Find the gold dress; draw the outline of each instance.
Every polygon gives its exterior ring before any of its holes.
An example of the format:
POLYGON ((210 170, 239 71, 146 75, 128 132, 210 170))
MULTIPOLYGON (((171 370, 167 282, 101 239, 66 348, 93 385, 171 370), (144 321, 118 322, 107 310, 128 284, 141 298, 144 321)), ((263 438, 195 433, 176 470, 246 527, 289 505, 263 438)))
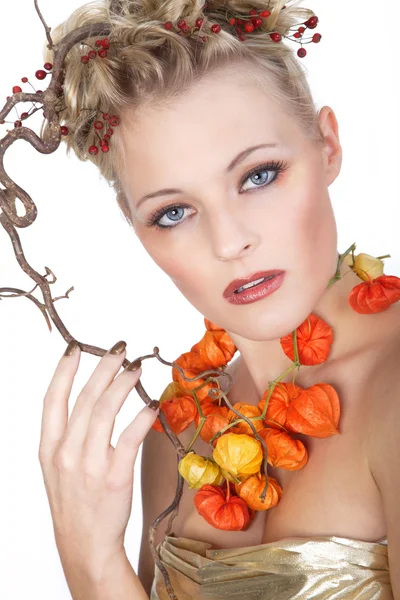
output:
MULTIPOLYGON (((376 542, 366 542, 343 537, 329 536, 310 538, 291 537, 261 545, 229 549, 212 549, 212 544, 181 537, 176 537, 172 534, 166 537, 158 547, 162 562, 168 572, 178 600, 279 600, 300 599, 393 600, 389 571, 387 539, 376 542)), ((162 575, 157 566, 149 600, 169 600, 162 575)))

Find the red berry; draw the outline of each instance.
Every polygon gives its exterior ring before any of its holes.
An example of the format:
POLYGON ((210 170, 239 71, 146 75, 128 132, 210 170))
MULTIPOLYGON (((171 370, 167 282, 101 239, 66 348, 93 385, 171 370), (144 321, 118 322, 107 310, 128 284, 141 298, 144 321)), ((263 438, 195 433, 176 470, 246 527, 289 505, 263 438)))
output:
POLYGON ((228 22, 229 22, 229 24, 233 26, 234 24, 235 26, 236 20, 236 19, 232 17, 233 18, 230 18, 228 22))
POLYGON ((237 25, 243 25, 244 23, 243 19, 239 18, 237 18, 236 23, 237 21, 237 25))
POLYGON ((248 22, 246 22, 244 26, 244 30, 248 33, 254 31, 254 25, 252 23, 248 22))
POLYGON ((18 93, 23 91, 22 90, 20 86, 15 86, 12 88, 12 92, 14 93, 18 93))
POLYGON ((35 74, 36 78, 40 80, 44 80, 47 75, 48 74, 44 71, 42 70, 37 70, 35 74))
POLYGON ((109 120, 110 125, 114 127, 119 125, 120 123, 120 119, 119 117, 114 115, 115 116, 111 116, 109 120))
POLYGON ((44 92, 41 90, 36 90, 36 93, 41 94, 44 92))
POLYGON ((93 50, 90 50, 88 53, 88 55, 89 59, 93 59, 96 58, 97 54, 97 52, 93 50))
POLYGON ((104 120, 108 120, 110 118, 108 113, 104 113, 103 112, 102 117, 104 120))
POLYGON ((88 150, 90 154, 95 155, 99 154, 98 153, 98 149, 97 146, 93 145, 91 146, 90 146, 88 150))
POLYGON ((203 42, 206 42, 206 38, 207 37, 203 36, 201 38, 203 42))
POLYGON ((0 122, 0 126, 1 125, 5 124, 5 120, 1 120, 0 122))
POLYGON ((303 27, 299 27, 298 32, 303 33, 305 32, 305 28, 303 27))
POLYGON ((264 10, 258 15, 263 18, 268 18, 271 14, 272 13, 268 10, 264 10))
POLYGON ((114 132, 115 131, 111 128, 108 128, 106 132, 106 133, 108 136, 112 136, 114 132))
POLYGON ((305 48, 300 48, 297 52, 297 53, 299 57, 304 58, 306 56, 307 52, 305 48))
POLYGON ((182 30, 180 31, 184 33, 188 33, 190 32, 190 28, 186 25, 182 26, 180 29, 182 30))
POLYGON ((257 15, 257 11, 255 9, 251 9, 249 13, 249 14, 253 16, 256 15, 257 15))
POLYGON ((296 32, 294 35, 295 38, 297 39, 301 38, 301 34, 300 32, 296 32))
POLYGON ((69 131, 68 127, 64 126, 61 126, 60 131, 61 129, 61 135, 68 135, 69 131))
POLYGON ((110 135, 106 133, 103 138, 103 140, 109 141, 108 140, 110 139, 110 135))
POLYGON ((101 150, 104 154, 105 153, 109 151, 109 146, 107 142, 108 141, 104 142, 101 146, 101 150))
POLYGON ((173 26, 172 22, 170 21, 168 21, 164 23, 164 28, 167 30, 171 30, 173 26))
POLYGON ((199 18, 197 20, 196 18, 195 26, 200 29, 202 27, 204 20, 205 19, 199 18))
POLYGON ((184 19, 180 19, 177 23, 177 26, 179 29, 183 29, 181 28, 187 25, 185 20, 184 19))
POLYGON ((275 32, 270 34, 271 39, 275 42, 279 42, 283 39, 282 38, 281 34, 275 32))
POLYGON ((90 59, 89 58, 89 57, 85 55, 86 56, 82 56, 81 58, 81 62, 85 64, 88 64, 90 59))
POLYGON ((49 71, 51 70, 53 66, 52 63, 48 62, 47 61, 44 65, 44 69, 48 70, 49 71))
POLYGON ((317 16, 313 16, 308 19, 305 24, 308 28, 313 29, 317 26, 318 22, 318 18, 317 16))
POLYGON ((107 53, 106 49, 103 48, 98 51, 98 56, 102 58, 105 58, 106 57, 108 53, 107 53))
POLYGON ((21 113, 21 120, 24 120, 29 117, 29 113, 25 112, 22 112, 24 113, 21 113))
POLYGON ((216 23, 211 26, 211 28, 212 32, 217 33, 219 33, 221 30, 221 26, 218 24, 216 23))
POLYGON ((319 43, 322 37, 322 35, 318 33, 315 33, 313 36, 312 41, 315 43, 319 43))
POLYGON ((107 38, 106 38, 101 41, 101 44, 103 48, 108 49, 110 48, 110 40, 107 38))
POLYGON ((255 28, 257 28, 261 27, 263 22, 261 18, 258 17, 254 19, 253 18, 252 22, 255 28))
POLYGON ((99 130, 103 128, 104 124, 102 121, 100 121, 98 120, 94 122, 94 128, 97 130, 99 130))
POLYGON ((28 82, 28 78, 26 77, 22 77, 21 81, 24 83, 27 83, 28 82))
POLYGON ((99 47, 102 46, 102 40, 99 39, 95 41, 95 46, 99 47))
POLYGON ((19 120, 18 120, 14 122, 14 127, 17 128, 22 126, 22 122, 19 120))

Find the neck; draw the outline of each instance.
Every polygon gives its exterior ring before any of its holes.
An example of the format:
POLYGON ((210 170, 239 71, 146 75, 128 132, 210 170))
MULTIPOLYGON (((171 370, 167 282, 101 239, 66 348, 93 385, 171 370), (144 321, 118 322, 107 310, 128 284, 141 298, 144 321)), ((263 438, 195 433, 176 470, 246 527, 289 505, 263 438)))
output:
MULTIPOLYGON (((360 343, 362 332, 365 338, 365 321, 368 315, 362 315, 355 312, 348 303, 348 297, 352 289, 362 281, 350 268, 347 264, 343 262, 340 269, 342 278, 337 281, 327 288, 312 312, 323 319, 332 327, 334 339, 328 361, 338 361, 353 352, 360 343)), ((276 378, 292 365, 292 361, 284 354, 279 339, 267 341, 252 341, 228 331, 240 354, 239 362, 250 377, 259 395, 261 395, 268 386, 268 382, 276 378)), ((296 381, 301 385, 300 374, 306 375, 310 368, 315 375, 324 365, 302 366, 296 381)), ((293 373, 283 379, 284 382, 292 381, 293 373)), ((288 331, 282 335, 292 333, 288 331)))

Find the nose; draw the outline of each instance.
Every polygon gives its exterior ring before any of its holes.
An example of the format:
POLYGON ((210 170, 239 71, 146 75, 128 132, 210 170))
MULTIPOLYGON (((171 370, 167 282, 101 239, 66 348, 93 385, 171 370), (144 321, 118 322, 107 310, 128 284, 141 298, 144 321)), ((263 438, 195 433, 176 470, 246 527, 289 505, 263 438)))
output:
POLYGON ((237 214, 233 209, 226 209, 222 212, 218 213, 214 212, 213 216, 208 224, 213 255, 219 260, 224 261, 229 261, 242 258, 253 252, 259 242, 259 234, 248 224, 243 219, 243 214, 237 214))

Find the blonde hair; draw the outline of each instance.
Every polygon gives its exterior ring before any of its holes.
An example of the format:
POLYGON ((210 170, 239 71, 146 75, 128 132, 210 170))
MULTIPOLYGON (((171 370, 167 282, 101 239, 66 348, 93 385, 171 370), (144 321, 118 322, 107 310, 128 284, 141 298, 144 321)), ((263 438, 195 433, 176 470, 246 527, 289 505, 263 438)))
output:
MULTIPOLYGON (((273 41, 268 33, 272 31, 284 34, 293 26, 298 26, 314 15, 313 11, 298 6, 300 1, 271 0, 267 3, 259 0, 207 0, 141 0, 96 0, 76 9, 67 20, 51 31, 52 40, 56 45, 63 37, 78 27, 98 23, 107 23, 111 29, 108 38, 111 43, 106 58, 96 58, 85 65, 80 59, 91 49, 84 43, 76 44, 65 58, 64 107, 60 114, 61 123, 68 127, 69 133, 64 139, 67 145, 67 155, 72 149, 80 160, 89 160, 97 165, 101 174, 115 190, 118 203, 124 217, 133 227, 129 206, 118 177, 118 126, 110 141, 109 153, 88 154, 88 147, 98 141, 92 125, 102 112, 118 116, 127 108, 137 108, 145 103, 158 105, 180 95, 197 81, 221 67, 245 63, 249 72, 253 73, 272 98, 298 119, 308 137, 321 143, 322 137, 318 124, 318 115, 301 61, 296 55, 297 44, 273 41), (261 28, 246 36, 245 42, 239 40, 226 19, 233 15, 246 17, 252 7, 259 12, 268 8, 271 13, 261 28), (194 27, 197 18, 204 18, 201 35, 207 38, 203 41, 196 35, 187 36, 165 29, 164 24, 168 20, 174 24, 183 17, 189 27, 194 27), (222 27, 218 35, 209 29, 216 22, 222 27)), ((45 61, 52 62, 52 50, 45 49, 44 56, 45 61)), ((95 49, 96 36, 86 39, 88 45, 95 49)))

